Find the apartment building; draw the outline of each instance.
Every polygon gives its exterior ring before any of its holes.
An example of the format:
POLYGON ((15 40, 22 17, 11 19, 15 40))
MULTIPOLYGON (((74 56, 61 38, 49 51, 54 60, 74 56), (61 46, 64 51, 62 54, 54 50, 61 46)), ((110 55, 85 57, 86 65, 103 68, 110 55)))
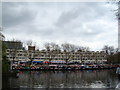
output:
POLYGON ((88 52, 83 51, 71 52, 57 51, 45 51, 43 50, 42 52, 41 50, 35 58, 36 59, 43 60, 43 61, 47 60, 54 61, 60 60, 63 61, 63 60, 67 62, 72 62, 87 63, 103 63, 107 62, 106 55, 103 51, 95 51, 97 52, 93 51, 86 51, 88 52))
POLYGON ((29 55, 27 51, 22 49, 18 50, 15 51, 11 49, 7 49, 6 54, 7 54, 7 58, 11 61, 14 61, 12 60, 17 61, 30 61, 29 57, 27 56, 29 55))
POLYGON ((10 60, 19 61, 28 61, 35 60, 50 61, 64 61, 68 63, 76 62, 81 63, 103 63, 107 62, 106 55, 104 51, 79 51, 79 50, 77 51, 69 52, 57 50, 50 51, 42 50, 38 51, 40 50, 35 50, 35 47, 34 46, 30 46, 29 45, 28 50, 22 49, 18 49, 20 50, 15 51, 12 49, 7 49, 7 56, 10 60))
POLYGON ((3 41, 3 43, 7 49, 6 50, 6 54, 7 58, 11 61, 28 61, 29 59, 27 57, 28 53, 27 52, 23 47, 23 46, 22 42, 18 41, 3 41))
POLYGON ((23 49, 23 45, 21 41, 3 41, 3 43, 6 47, 8 49, 15 49, 16 50, 23 49))
POLYGON ((17 50, 15 47, 14 49, 14 44, 16 44, 15 42, 11 44, 10 43, 9 45, 7 41, 8 46, 8 47, 6 51, 7 57, 10 61, 18 61, 23 62, 30 61, 34 59, 34 57, 38 55, 38 51, 36 50, 35 52, 35 46, 28 46, 28 50, 25 50, 19 41, 19 43, 16 43, 18 44, 17 48, 18 46, 17 50), (12 46, 9 46, 10 45, 12 46))

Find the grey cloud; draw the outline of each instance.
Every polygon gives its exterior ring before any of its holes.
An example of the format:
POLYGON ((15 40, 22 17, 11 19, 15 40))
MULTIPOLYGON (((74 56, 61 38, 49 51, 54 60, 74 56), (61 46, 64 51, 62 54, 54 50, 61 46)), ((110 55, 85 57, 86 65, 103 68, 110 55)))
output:
POLYGON ((19 25, 24 22, 25 23, 26 21, 26 23, 31 21, 31 23, 35 16, 35 13, 31 11, 28 9, 27 10, 27 5, 25 6, 23 2, 23 4, 21 3, 22 4, 14 3, 3 3, 2 14, 2 19, 3 27, 9 28, 7 27, 14 27, 12 26, 16 27, 14 26, 19 25))
POLYGON ((29 35, 33 35, 41 37, 44 37, 45 39, 45 37, 49 39, 51 38, 48 38, 53 36, 54 37, 53 33, 54 35, 54 31, 53 31, 50 29, 44 29, 42 30, 38 30, 40 31, 35 30, 33 33, 29 33, 29 35))
MULTIPOLYGON (((61 13, 61 14, 55 24, 56 26, 63 27, 67 25, 68 23, 72 23, 73 19, 74 20, 84 23, 85 22, 89 22, 93 21, 97 19, 99 19, 105 15, 106 15, 106 13, 108 9, 106 9, 104 5, 101 5, 105 3, 95 3, 91 2, 93 3, 89 2, 91 3, 79 3, 72 6, 75 8, 71 9, 71 11, 66 12, 66 11, 61 13)), ((76 23, 78 23, 77 21, 76 23)))
POLYGON ((23 32, 30 36, 40 37, 44 37, 45 39, 45 37, 50 38, 48 37, 54 36, 54 32, 56 32, 51 28, 46 28, 48 27, 44 28, 38 28, 34 25, 32 24, 24 24, 23 28, 24 27, 26 28, 24 28, 25 31, 23 32), (24 26, 26 26, 27 25, 27 27, 24 26))
MULTIPOLYGON (((105 35, 113 35, 113 31, 109 32, 112 34, 104 34, 110 29, 111 29, 109 25, 106 26, 100 22, 98 21, 100 20, 103 22, 105 20, 107 20, 108 24, 109 22, 113 22, 111 18, 108 23, 108 20, 108 19, 109 18, 113 17, 107 13, 109 9, 105 7, 104 6, 103 4, 99 3, 69 3, 54 5, 56 4, 50 3, 45 4, 39 3, 31 3, 30 2, 28 6, 26 3, 4 3, 3 6, 3 25, 8 28, 10 29, 4 33, 6 33, 12 36, 16 36, 18 38, 25 39, 29 39, 40 40, 36 43, 44 43, 41 41, 52 41, 52 42, 56 41, 60 41, 60 43, 69 41, 73 43, 75 43, 78 41, 82 42, 81 41, 81 40, 85 42, 91 43, 91 41, 97 42, 101 42, 103 45, 102 41, 105 40, 109 40, 109 39, 110 37, 111 36, 107 36, 108 38, 104 38, 106 37, 105 35), (107 15, 108 17, 108 18, 106 19, 107 15)), ((113 25, 113 27, 112 30, 114 27, 113 25)))
POLYGON ((79 14, 76 10, 74 11, 63 12, 60 16, 58 20, 58 22, 56 22, 56 25, 60 26, 66 24, 64 23, 69 23, 70 22, 79 16, 79 14))
POLYGON ((66 34, 69 39, 72 38, 80 37, 84 39, 82 40, 89 40, 87 41, 95 40, 95 37, 100 34, 105 33, 106 28, 104 27, 104 23, 103 25, 98 22, 97 20, 103 19, 104 16, 106 16, 106 14, 108 11, 109 10, 105 8, 104 3, 79 3, 79 5, 77 5, 74 9, 70 9, 72 10, 67 12, 62 12, 60 16, 56 22, 55 24, 58 29, 59 27, 58 31, 60 30, 58 37, 59 36, 66 37, 66 34), (92 24, 86 26, 85 30, 83 25, 87 23, 85 22, 90 23, 92 24), (88 31, 89 30, 91 31, 88 31))

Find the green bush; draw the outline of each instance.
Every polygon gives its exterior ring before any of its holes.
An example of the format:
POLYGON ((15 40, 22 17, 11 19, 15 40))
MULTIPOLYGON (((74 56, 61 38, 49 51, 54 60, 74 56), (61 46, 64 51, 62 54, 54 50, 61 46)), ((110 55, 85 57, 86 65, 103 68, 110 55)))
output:
POLYGON ((5 72, 9 72, 10 70, 10 61, 7 59, 6 54, 6 47, 3 43, 2 48, 2 72, 4 73, 5 72))
POLYGON ((118 64, 120 63, 120 52, 117 53, 113 55, 109 55, 107 59, 109 61, 107 62, 118 64))

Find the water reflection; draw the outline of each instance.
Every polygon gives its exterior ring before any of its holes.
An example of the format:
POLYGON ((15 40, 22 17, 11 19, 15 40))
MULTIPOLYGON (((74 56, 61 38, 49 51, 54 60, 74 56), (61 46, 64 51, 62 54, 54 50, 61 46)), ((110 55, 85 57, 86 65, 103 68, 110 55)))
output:
POLYGON ((62 71, 21 71, 20 74, 19 78, 11 78, 9 79, 10 87, 13 88, 112 88, 117 87, 115 86, 119 83, 118 78, 115 74, 115 70, 92 70, 94 71, 88 70, 90 71, 64 71, 66 72, 62 71))

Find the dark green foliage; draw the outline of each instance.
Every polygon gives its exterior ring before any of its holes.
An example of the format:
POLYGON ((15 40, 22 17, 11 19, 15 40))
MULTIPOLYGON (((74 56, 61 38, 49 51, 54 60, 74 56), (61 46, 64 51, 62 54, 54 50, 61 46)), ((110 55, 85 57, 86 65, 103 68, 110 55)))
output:
POLYGON ((113 63, 116 64, 120 63, 120 52, 117 53, 113 55, 108 55, 108 59, 107 57, 109 63, 113 63))
POLYGON ((3 61, 2 62, 2 72, 5 73, 10 71, 10 66, 9 62, 3 61))
POLYGON ((7 59, 6 54, 6 47, 3 43, 2 46, 2 71, 3 73, 8 72, 9 72, 10 68, 10 61, 7 59))

